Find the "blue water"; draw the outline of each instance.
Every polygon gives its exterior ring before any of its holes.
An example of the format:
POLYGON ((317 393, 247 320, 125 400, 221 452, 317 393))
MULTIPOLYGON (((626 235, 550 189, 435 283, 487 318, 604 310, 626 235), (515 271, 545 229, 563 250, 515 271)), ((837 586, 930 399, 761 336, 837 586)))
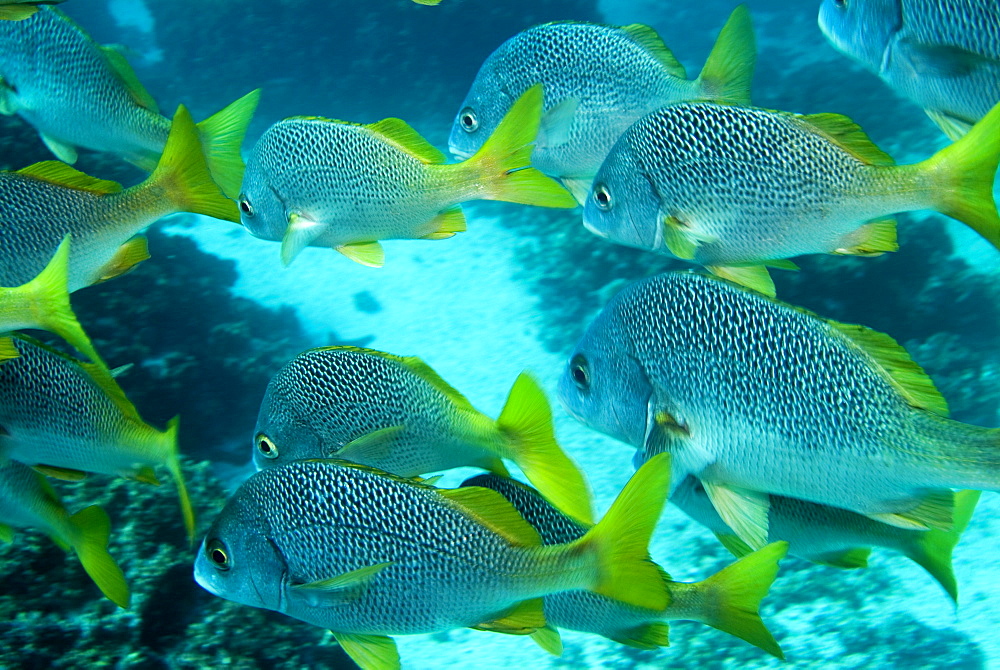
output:
MULTIPOLYGON (((357 265, 330 250, 307 248, 288 269, 281 266, 277 244, 255 239, 236 226, 182 214, 157 223, 150 249, 171 249, 162 261, 178 269, 158 288, 144 271, 78 294, 86 304, 80 316, 98 343, 123 354, 111 364, 137 364, 120 381, 153 424, 181 412, 185 454, 202 462, 194 493, 217 503, 248 474, 254 416, 268 375, 290 356, 308 347, 347 341, 425 360, 482 411, 496 417, 516 375, 527 368, 536 374, 551 398, 573 342, 600 306, 599 294, 613 281, 643 275, 640 257, 619 274, 580 271, 588 256, 557 228, 578 226, 578 212, 541 215, 513 205, 467 205, 468 231, 446 241, 386 241, 386 266, 378 271, 357 265), (219 285, 217 300, 249 300, 225 317, 230 339, 210 339, 220 312, 205 299, 205 313, 177 313, 180 294, 214 294, 198 280, 219 285), (158 392, 156 384, 172 385, 172 396, 158 392)), ((402 117, 442 150, 458 107, 484 57, 515 32, 546 20, 568 19, 651 24, 691 73, 697 73, 733 4, 727 0, 667 4, 651 0, 489 2, 485 0, 444 0, 439 7, 422 7, 406 0, 372 2, 70 0, 62 7, 100 42, 122 44, 140 78, 166 111, 183 102, 201 119, 253 88, 263 87, 263 97, 247 138, 246 148, 272 123, 290 115, 317 115, 368 123, 389 116, 402 117)), ((866 570, 844 571, 787 558, 761 613, 788 657, 785 663, 718 631, 693 622, 672 622, 671 646, 654 652, 633 650, 599 637, 566 631, 563 657, 554 659, 525 638, 468 630, 397 638, 404 668, 603 667, 965 668, 1000 667, 1000 610, 995 606, 1000 575, 995 538, 1000 537, 1000 497, 987 492, 954 556, 961 601, 957 609, 924 571, 904 557, 876 549, 866 570)), ((352 667, 328 635, 304 623, 221 601, 199 590, 190 577, 191 555, 179 537, 160 537, 151 529, 175 521, 172 494, 128 483, 101 494, 114 522, 113 542, 135 593, 133 608, 122 614, 90 593, 64 600, 65 580, 86 580, 38 537, 0 550, 1 572, 23 571, 21 583, 0 579, 0 667, 68 667, 352 667)), ((897 337, 933 375, 960 420, 1000 426, 1000 323, 996 304, 983 304, 972 287, 995 284, 1000 253, 943 216, 901 216, 899 261, 845 259, 782 282, 796 300, 830 317, 868 324, 897 337)), ((749 1, 760 50, 752 97, 758 106, 804 112, 847 113, 900 162, 920 160, 948 143, 923 113, 827 44, 816 25, 817 3, 749 1)), ((583 426, 556 407, 559 442, 587 475, 601 513, 632 474, 632 449, 583 426)), ((669 506, 652 545, 652 556, 680 581, 702 580, 732 560, 708 532, 669 506)), ((458 485, 471 471, 448 472, 440 485, 458 485)), ((34 131, 22 123, 9 131, 28 142, 34 131)), ((199 511, 203 530, 214 514, 208 507, 199 511)))

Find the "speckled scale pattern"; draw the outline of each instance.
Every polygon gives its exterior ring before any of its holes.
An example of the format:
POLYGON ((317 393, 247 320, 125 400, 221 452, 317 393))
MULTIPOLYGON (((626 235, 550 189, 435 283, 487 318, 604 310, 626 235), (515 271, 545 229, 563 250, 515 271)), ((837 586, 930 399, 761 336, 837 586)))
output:
POLYGON ((41 132, 73 145, 119 153, 126 156, 157 157, 161 152, 169 132, 170 121, 159 114, 139 106, 121 80, 110 68, 98 45, 59 10, 43 6, 33 16, 21 21, 3 21, 0 25, 0 77, 15 90, 20 114, 41 132))
MULTIPOLYGON (((330 462, 297 461, 282 467, 256 473, 233 497, 258 515, 257 526, 280 552, 287 564, 287 580, 293 584, 309 583, 384 562, 394 562, 377 575, 361 598, 339 605, 317 608, 290 597, 286 614, 335 631, 386 634, 417 633, 475 625, 482 622, 537 590, 538 578, 532 579, 536 561, 535 550, 516 547, 470 518, 433 489, 364 469, 330 462)), ((208 536, 217 532, 218 520, 208 536)))
POLYGON ((66 233, 71 235, 69 282, 69 290, 73 291, 95 283, 98 270, 110 260, 120 245, 139 232, 161 213, 137 210, 132 191, 103 195, 68 188, 12 172, 0 172, 0 245, 5 252, 0 260, 0 286, 11 287, 28 282, 46 267, 66 233))
POLYGON ((540 81, 544 90, 544 112, 570 97, 579 99, 569 141, 559 146, 547 146, 542 137, 532 155, 532 164, 547 174, 569 177, 588 177, 595 173, 615 141, 630 124, 644 115, 670 103, 699 98, 701 89, 695 83, 669 74, 658 60, 619 27, 577 22, 558 22, 532 27, 506 41, 484 63, 462 107, 473 107, 479 119, 479 128, 474 135, 466 133, 456 122, 451 135, 452 148, 471 153, 481 146, 519 95, 540 81))
POLYGON ((995 59, 1000 60, 1000 5, 994 0, 902 0, 904 19, 908 31, 918 40, 925 43, 939 43, 957 46, 995 59))
POLYGON ((397 360, 357 350, 315 349, 301 353, 282 368, 270 382, 259 414, 256 432, 266 434, 279 449, 279 459, 266 459, 256 452, 255 457, 259 467, 269 467, 298 458, 321 458, 333 456, 338 449, 355 439, 379 429, 404 426, 405 430, 394 436, 388 458, 365 464, 405 476, 412 476, 464 464, 475 465, 483 460, 482 452, 471 433, 464 430, 470 423, 477 424, 488 420, 477 412, 457 407, 451 399, 397 360))
POLYGON ((256 237, 281 241, 288 223, 288 214, 295 213, 312 221, 330 224, 331 229, 313 242, 312 246, 335 246, 360 239, 413 239, 434 231, 428 223, 438 212, 463 200, 459 187, 449 187, 439 169, 426 164, 363 125, 315 118, 293 117, 274 124, 261 136, 249 155, 243 186, 244 195, 258 211, 253 217, 243 217, 244 224, 256 237), (257 205, 276 196, 282 210, 257 205))
POLYGON ((713 478, 739 486, 870 513, 908 509, 922 492, 932 487, 985 488, 997 485, 997 471, 988 467, 987 458, 996 461, 995 435, 988 430, 944 419, 910 407, 869 355, 821 319, 723 281, 692 273, 670 273, 639 282, 622 291, 605 310, 610 323, 625 339, 626 352, 640 362, 653 387, 657 404, 692 432, 673 462, 676 477, 708 469, 713 478), (975 455, 965 449, 983 449, 975 455))
MULTIPOLYGON (((704 103, 687 103, 670 106, 643 118, 629 129, 614 149, 632 151, 660 197, 660 217, 675 217, 709 239, 701 244, 694 260, 708 265, 831 251, 843 246, 842 238, 868 220, 898 211, 880 202, 882 171, 864 163, 792 115, 755 109, 704 103)), ((627 207, 627 194, 621 194, 621 206, 627 207)), ((648 221, 647 226, 661 225, 659 221, 648 221)))
POLYGON ((129 454, 126 449, 142 446, 137 441, 142 432, 153 430, 129 420, 82 368, 60 355, 21 339, 15 339, 20 356, 0 365, 0 427, 9 434, 0 437, 0 451, 4 456, 30 464, 44 464, 93 472, 116 473, 132 472, 135 463, 146 462, 135 453, 129 454))
MULTIPOLYGON (((660 619, 654 613, 588 591, 574 590, 545 596, 545 615, 549 624, 559 628, 595 633, 608 637, 615 637, 617 633, 660 619)), ((548 545, 569 543, 582 537, 587 532, 587 527, 562 514, 537 492, 525 485, 499 475, 487 474, 469 478, 463 486, 480 486, 492 489, 504 496, 539 533, 544 544, 548 545)))

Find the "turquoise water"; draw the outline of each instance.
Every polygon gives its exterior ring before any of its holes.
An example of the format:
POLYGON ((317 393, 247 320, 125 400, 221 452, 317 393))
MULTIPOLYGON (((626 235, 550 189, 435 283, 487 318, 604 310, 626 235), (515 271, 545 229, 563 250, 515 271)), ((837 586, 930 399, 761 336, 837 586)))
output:
MULTIPOLYGON (((516 375, 533 370, 552 400, 572 345, 616 284, 663 270, 664 263, 593 237, 579 226, 579 210, 559 213, 493 203, 467 205, 468 231, 445 241, 387 241, 385 268, 364 268, 327 249, 307 248, 288 269, 280 264, 277 244, 255 239, 233 224, 179 214, 154 225, 150 260, 129 276, 73 295, 80 319, 111 366, 134 364, 119 380, 146 419, 157 426, 178 413, 202 533, 236 484, 248 474, 255 415, 268 378, 289 358, 309 347, 348 342, 422 358, 486 414, 496 416, 516 375)), ((650 24, 692 73, 698 71, 733 4, 723 0, 693 3, 446 0, 437 8, 399 0, 359 3, 282 0, 269 3, 70 0, 62 7, 99 41, 121 43, 140 77, 165 111, 184 101, 200 119, 258 85, 264 91, 245 148, 273 122, 290 115, 319 115, 368 123, 390 115, 403 118, 444 150, 452 119, 482 60, 507 37, 534 24, 557 19, 650 24)), ((995 547, 1000 531, 1000 497, 986 492, 953 558, 961 595, 958 609, 923 570, 902 556, 876 549, 866 570, 845 571, 787 558, 761 613, 788 657, 785 663, 705 625, 673 622, 670 648, 636 651, 596 636, 565 631, 563 657, 552 658, 526 638, 466 630, 397 638, 403 667, 615 667, 959 668, 1000 667, 1000 613, 995 605, 1000 573, 995 547)), ((112 549, 133 586, 133 607, 125 612, 102 600, 73 561, 42 537, 25 531, 0 554, 0 667, 39 667, 352 667, 327 633, 304 623, 214 598, 194 584, 172 492, 95 477, 81 488, 58 483, 69 503, 99 502, 113 518, 112 549)), ((1000 426, 1000 290, 995 289, 1000 254, 985 242, 936 214, 900 216, 900 252, 888 258, 807 260, 799 274, 777 277, 779 296, 834 318, 869 325, 895 336, 932 375, 960 421, 1000 426)), ((759 50, 753 101, 764 108, 847 113, 901 163, 921 159, 948 143, 923 113, 827 44, 816 26, 816 3, 750 2, 759 50)), ((555 406, 558 441, 587 475, 601 513, 632 474, 632 449, 583 426, 555 406)), ((660 522, 651 553, 678 581, 702 580, 732 560, 711 534, 670 505, 660 522)), ((1 128, 4 167, 16 168, 49 157, 29 125, 9 117, 1 128)), ((80 170, 135 184, 142 176, 112 159, 83 154, 80 170)), ((458 485, 472 470, 448 472, 439 486, 458 485)))

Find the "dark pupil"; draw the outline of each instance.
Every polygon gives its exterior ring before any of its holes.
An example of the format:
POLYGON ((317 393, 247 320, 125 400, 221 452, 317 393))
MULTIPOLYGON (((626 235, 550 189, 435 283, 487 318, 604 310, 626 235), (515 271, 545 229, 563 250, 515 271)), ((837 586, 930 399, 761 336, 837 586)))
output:
POLYGON ((835 0, 834 3, 837 7, 842 8, 846 7, 847 1, 848 0, 835 0))
POLYGON ((470 127, 474 124, 474 120, 471 115, 467 114, 462 117, 462 122, 466 127, 470 127))
POLYGON ((572 375, 574 379, 577 383, 582 385, 586 383, 587 379, 586 373, 582 367, 577 366, 572 369, 572 375))
POLYGON ((251 209, 249 203, 245 200, 240 202, 240 208, 244 213, 249 214, 251 209))
POLYGON ((266 441, 262 440, 260 444, 260 450, 265 453, 270 453, 272 449, 271 445, 266 441))
POLYGON ((599 191, 597 194, 597 199, 600 204, 605 205, 607 204, 609 199, 608 194, 604 191, 599 191))
POLYGON ((211 557, 214 562, 219 565, 224 565, 227 561, 226 555, 221 549, 216 549, 211 552, 211 557))

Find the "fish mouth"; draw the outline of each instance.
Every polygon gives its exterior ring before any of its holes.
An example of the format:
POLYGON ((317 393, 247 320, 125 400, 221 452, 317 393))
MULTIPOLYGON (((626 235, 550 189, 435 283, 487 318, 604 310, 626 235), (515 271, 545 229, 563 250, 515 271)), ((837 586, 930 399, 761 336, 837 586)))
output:
POLYGON ((586 229, 595 235, 603 239, 608 239, 610 236, 608 232, 597 228, 590 222, 586 219, 584 219, 583 224, 586 229))

